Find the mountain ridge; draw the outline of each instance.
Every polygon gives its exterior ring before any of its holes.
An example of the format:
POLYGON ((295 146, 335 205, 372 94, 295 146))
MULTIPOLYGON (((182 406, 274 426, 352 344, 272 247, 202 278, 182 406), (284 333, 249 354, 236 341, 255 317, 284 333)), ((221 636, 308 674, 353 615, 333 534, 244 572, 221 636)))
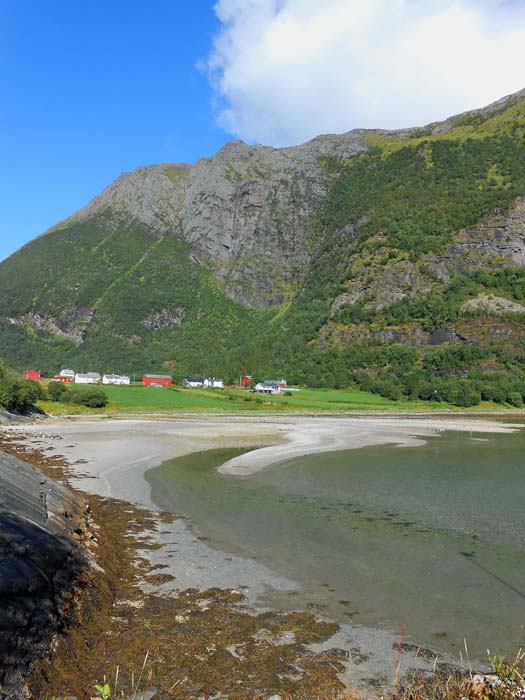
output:
POLYGON ((253 151, 262 149, 269 152, 280 152, 287 155, 294 151, 298 153, 305 151, 311 146, 321 144, 332 147, 329 154, 326 147, 318 149, 318 155, 341 155, 341 149, 334 148, 335 143, 350 138, 354 141, 355 137, 360 138, 369 134, 378 134, 403 138, 422 131, 434 133, 440 133, 453 127, 456 121, 469 117, 496 113, 506 108, 510 102, 525 97, 525 88, 521 90, 503 97, 484 107, 465 111, 457 115, 453 115, 442 121, 431 122, 422 126, 390 130, 357 128, 338 134, 334 133, 320 134, 305 142, 294 146, 278 147, 273 147, 260 144, 250 145, 241 140, 230 140, 211 157, 202 157, 194 164, 168 162, 138 166, 132 170, 124 172, 79 210, 49 228, 40 235, 44 235, 82 217, 84 211, 88 217, 93 214, 92 205, 102 199, 105 193, 135 174, 151 171, 173 169, 183 169, 190 171, 201 163, 207 163, 225 152, 239 147, 253 151))
MULTIPOLYGON (((401 130, 355 130, 339 135, 322 135, 298 146, 277 149, 234 141, 193 165, 165 164, 142 167, 122 175, 82 209, 32 241, 0 265, 0 351, 20 364, 36 360, 51 368, 64 359, 102 364, 112 361, 127 369, 168 369, 174 372, 223 372, 287 370, 299 381, 330 385, 381 379, 390 345, 424 348, 412 359, 411 372, 424 371, 425 355, 441 337, 444 347, 475 346, 492 357, 508 351, 510 356, 491 364, 495 372, 523 377, 516 339, 521 338, 521 318, 512 318, 503 337, 505 317, 525 292, 522 276, 525 262, 525 96, 525 89, 487 106, 425 127, 401 130), (491 293, 510 302, 491 309, 496 337, 485 331, 489 314, 486 306, 466 301, 491 293), (371 341, 380 348, 373 358, 353 366, 371 341), (453 324, 467 322, 463 334, 450 331, 453 324)), ((464 369, 464 379, 479 384, 473 363, 464 369)), ((406 388, 408 367, 395 369, 401 386, 406 388)))

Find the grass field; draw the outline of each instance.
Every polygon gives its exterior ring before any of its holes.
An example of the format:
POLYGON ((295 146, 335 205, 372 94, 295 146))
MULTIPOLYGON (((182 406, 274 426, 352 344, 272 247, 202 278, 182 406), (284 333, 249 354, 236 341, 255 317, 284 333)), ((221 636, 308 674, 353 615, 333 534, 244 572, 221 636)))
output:
MULTIPOLYGON (((229 389, 225 390, 145 387, 137 384, 130 386, 114 386, 104 387, 110 403, 103 409, 88 409, 82 406, 42 401, 37 405, 48 414, 104 414, 109 415, 124 414, 159 413, 324 413, 351 412, 409 412, 418 411, 431 412, 452 410, 456 412, 462 410, 448 404, 406 400, 392 401, 370 393, 356 390, 304 389, 291 395, 260 396, 242 389, 229 389)), ((499 410, 493 403, 485 403, 475 407, 470 411, 499 410)))

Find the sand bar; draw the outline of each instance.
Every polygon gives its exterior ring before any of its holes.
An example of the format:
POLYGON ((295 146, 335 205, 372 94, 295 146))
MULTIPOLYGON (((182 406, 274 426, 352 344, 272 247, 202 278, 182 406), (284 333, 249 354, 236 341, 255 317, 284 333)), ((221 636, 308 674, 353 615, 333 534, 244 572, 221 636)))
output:
POLYGON ((225 447, 250 447, 263 445, 223 464, 218 471, 234 476, 247 476, 269 466, 310 454, 384 444, 415 446, 423 444, 426 437, 438 435, 446 430, 462 431, 478 435, 485 433, 509 433, 524 426, 517 424, 469 418, 364 417, 360 418, 332 417, 266 416, 218 416, 151 419, 63 418, 53 418, 31 424, 11 425, 3 428, 10 433, 23 433, 29 442, 61 454, 74 465, 76 476, 71 479, 72 484, 86 491, 151 507, 148 485, 143 476, 146 471, 170 459, 196 452, 225 447))

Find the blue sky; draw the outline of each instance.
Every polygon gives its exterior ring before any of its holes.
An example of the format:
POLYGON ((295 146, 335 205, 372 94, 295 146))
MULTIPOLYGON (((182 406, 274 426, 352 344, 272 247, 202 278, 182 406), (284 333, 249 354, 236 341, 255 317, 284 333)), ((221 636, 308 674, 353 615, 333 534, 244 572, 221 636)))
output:
POLYGON ((231 137, 276 146, 298 144, 321 133, 342 132, 355 128, 396 128, 421 125, 481 106, 525 87, 525 0, 249 0, 89 0, 0 0, 0 261, 23 244, 81 207, 123 172, 151 163, 191 162, 214 153, 231 137))
POLYGON ((48 227, 77 210, 124 171, 143 165, 168 161, 192 162, 217 150, 231 136, 215 124, 207 75, 195 68, 198 61, 205 59, 218 24, 211 1, 156 0, 151 3, 135 0, 91 0, 87 3, 56 0, 0 0, 0 260, 48 227))

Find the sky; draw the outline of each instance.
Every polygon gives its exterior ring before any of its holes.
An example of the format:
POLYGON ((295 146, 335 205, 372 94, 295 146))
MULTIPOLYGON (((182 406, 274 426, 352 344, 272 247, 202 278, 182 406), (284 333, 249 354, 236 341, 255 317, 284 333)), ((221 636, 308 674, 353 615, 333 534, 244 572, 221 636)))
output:
POLYGON ((192 0, 154 0, 91 0, 87 3, 58 0, 0 0, 0 261, 41 232, 79 209, 123 172, 155 162, 191 162, 214 153, 231 138, 275 146, 298 144, 320 133, 348 131, 353 128, 395 128, 420 125, 487 104, 525 86, 525 0, 192 0))

